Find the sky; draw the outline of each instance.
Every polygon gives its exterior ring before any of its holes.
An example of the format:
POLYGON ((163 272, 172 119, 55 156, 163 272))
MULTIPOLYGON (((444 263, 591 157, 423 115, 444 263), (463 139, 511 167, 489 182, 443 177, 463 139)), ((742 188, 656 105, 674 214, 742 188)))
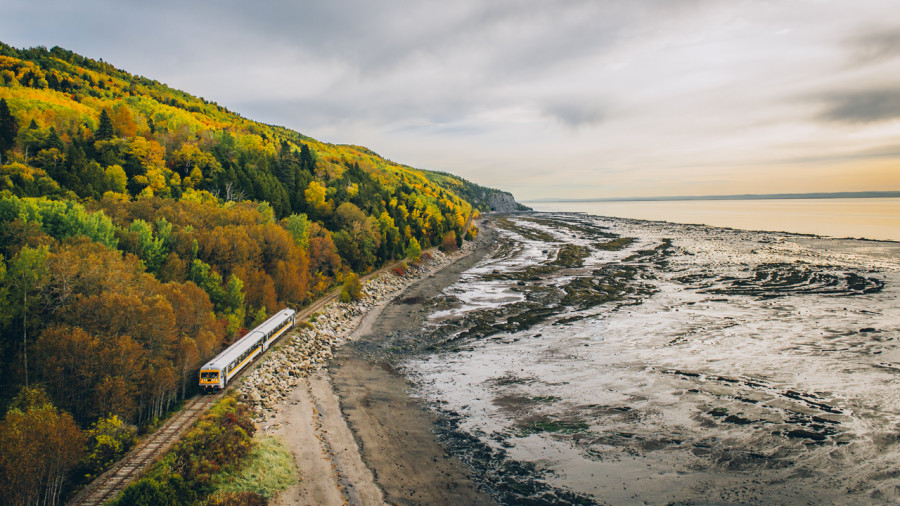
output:
POLYGON ((0 40, 16 47, 59 46, 219 103, 253 120, 286 126, 325 142, 363 145, 394 161, 421 168, 451 172, 486 186, 511 191, 519 199, 900 190, 900 1, 684 0, 464 0, 444 1, 353 0, 307 1, 163 0, 6 0, 0 18, 0 40))

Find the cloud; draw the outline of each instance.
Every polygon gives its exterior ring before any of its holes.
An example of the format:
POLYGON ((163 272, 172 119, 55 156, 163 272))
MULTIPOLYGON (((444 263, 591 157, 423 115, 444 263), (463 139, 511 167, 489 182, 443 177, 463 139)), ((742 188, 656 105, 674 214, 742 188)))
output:
POLYGON ((864 90, 831 94, 821 98, 826 104, 825 110, 820 113, 819 118, 832 122, 847 123, 874 123, 900 119, 900 86, 896 87, 864 90))
POLYGON ((590 184, 596 194, 672 193, 674 184, 684 181, 717 181, 716 193, 729 193, 726 182, 787 160, 837 159, 849 153, 878 153, 879 146, 894 146, 900 129, 900 100, 900 24, 889 24, 897 0, 861 0, 857 2, 781 2, 689 0, 568 1, 532 0, 424 0, 334 0, 329 2, 220 0, 213 2, 114 0, 9 0, 0 17, 0 39, 15 46, 58 45, 213 100, 252 119, 287 126, 324 141, 362 144, 403 163, 458 173, 481 183, 520 190, 523 197, 584 191, 590 184), (848 124, 862 135, 847 137, 848 124))
POLYGON ((599 105, 584 100, 571 99, 556 101, 545 105, 544 110, 544 114, 570 128, 577 129, 583 127, 596 125, 602 122, 605 116, 605 112, 599 105))
POLYGON ((900 27, 894 27, 894 28, 874 30, 870 29, 851 38, 849 42, 851 49, 852 60, 854 64, 873 64, 893 59, 900 56, 900 27))

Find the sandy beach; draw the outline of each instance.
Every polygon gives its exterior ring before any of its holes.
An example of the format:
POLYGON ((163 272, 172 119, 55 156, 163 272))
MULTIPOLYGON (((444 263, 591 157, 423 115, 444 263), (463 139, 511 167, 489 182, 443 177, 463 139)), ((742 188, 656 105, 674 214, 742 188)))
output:
POLYGON ((459 279, 460 273, 475 264, 491 247, 494 232, 484 227, 474 249, 468 254, 412 283, 389 300, 382 301, 353 322, 353 331, 334 348, 334 358, 327 366, 302 379, 278 407, 273 418, 261 424, 262 430, 281 437, 295 456, 300 473, 300 482, 283 492, 271 502, 277 505, 322 504, 429 504, 444 503, 487 504, 493 501, 479 490, 470 478, 468 469, 456 458, 445 452, 432 431, 433 419, 422 403, 407 394, 408 382, 392 368, 384 349, 396 354, 399 346, 389 340, 398 330, 418 329, 427 314, 422 303, 459 279))

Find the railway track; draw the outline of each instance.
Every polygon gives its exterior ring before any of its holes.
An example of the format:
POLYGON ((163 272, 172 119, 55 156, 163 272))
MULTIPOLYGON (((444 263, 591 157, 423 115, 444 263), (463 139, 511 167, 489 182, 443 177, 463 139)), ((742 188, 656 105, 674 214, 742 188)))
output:
POLYGON ((137 477, 153 462, 156 457, 164 452, 175 443, 192 422, 214 402, 222 397, 222 392, 212 395, 197 395, 187 401, 184 409, 172 416, 158 429, 139 443, 136 447, 110 469, 92 482, 68 504, 72 506, 88 506, 99 505, 116 497, 133 479, 137 477))

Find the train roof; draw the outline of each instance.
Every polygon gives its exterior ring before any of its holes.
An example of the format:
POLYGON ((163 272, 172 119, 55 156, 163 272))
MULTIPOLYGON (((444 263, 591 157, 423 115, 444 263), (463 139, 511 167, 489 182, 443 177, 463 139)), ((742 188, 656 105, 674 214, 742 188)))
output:
POLYGON ((291 317, 296 312, 291 309, 284 309, 274 315, 239 339, 224 351, 203 365, 203 369, 218 368, 226 366, 260 338, 270 331, 274 329, 287 318, 291 317))

